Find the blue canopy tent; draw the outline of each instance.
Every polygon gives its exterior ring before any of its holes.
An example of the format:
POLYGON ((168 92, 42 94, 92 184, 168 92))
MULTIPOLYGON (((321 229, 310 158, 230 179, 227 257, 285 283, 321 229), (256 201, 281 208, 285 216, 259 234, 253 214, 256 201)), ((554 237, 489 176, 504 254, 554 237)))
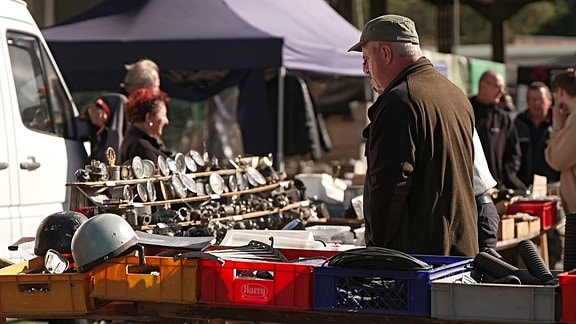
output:
MULTIPOLYGON (((263 155, 272 152, 278 152, 277 158, 282 158, 282 145, 283 131, 280 123, 275 137, 266 101, 264 85, 264 70, 271 68, 280 68, 280 76, 288 69, 319 73, 328 75, 363 76, 361 54, 345 52, 349 45, 357 41, 360 32, 322 0, 294 0, 286 1, 252 0, 233 1, 227 0, 126 0, 120 1, 108 0, 57 26, 44 29, 43 33, 72 91, 115 90, 124 73, 124 65, 145 57, 156 61, 163 70, 185 70, 228 69, 227 76, 207 87, 183 87, 162 76, 162 86, 171 96, 192 100, 204 100, 237 83, 241 91, 237 117, 241 128, 245 153, 263 155)), ((280 81, 279 88, 278 119, 281 120, 283 112, 283 89, 280 81)))
MULTIPOLYGON (((284 39, 283 52, 283 68, 332 76, 365 77, 362 68, 362 58, 360 53, 347 51, 350 45, 356 43, 360 37, 360 31, 347 21, 323 0, 297 0, 283 1, 261 0, 225 0, 226 4, 243 19, 261 30, 284 39)), ((282 162, 283 158, 284 133, 283 128, 284 106, 280 103, 284 102, 282 76, 279 80, 279 99, 277 127, 277 159, 282 162)), ((282 68, 281 75, 285 72, 282 68)))
POLYGON ((284 39, 283 50, 283 66, 288 69, 319 73, 329 75, 359 77, 365 77, 362 68, 362 55, 357 52, 347 52, 348 48, 360 39, 360 31, 347 21, 324 0, 224 0, 231 10, 255 27, 270 34, 284 39))
POLYGON ((264 69, 281 67, 281 55, 282 39, 268 34, 253 27, 240 18, 221 0, 171 0, 167 1, 147 0, 126 0, 120 1, 108 0, 55 27, 47 28, 42 31, 72 91, 85 91, 116 90, 125 73, 124 65, 145 58, 153 59, 164 70, 187 70, 228 69, 226 76, 204 87, 184 87, 162 76, 162 86, 171 96, 194 101, 204 100, 237 83, 241 92, 238 104, 238 120, 242 133, 245 152, 262 156, 275 149, 274 131, 269 123, 264 122, 269 116, 266 100, 261 94, 265 91, 264 69))

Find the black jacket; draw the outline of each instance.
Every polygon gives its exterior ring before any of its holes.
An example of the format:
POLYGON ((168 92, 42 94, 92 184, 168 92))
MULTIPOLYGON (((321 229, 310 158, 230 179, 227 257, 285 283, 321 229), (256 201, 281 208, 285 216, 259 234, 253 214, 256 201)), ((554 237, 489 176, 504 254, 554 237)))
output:
POLYGON ((522 154, 518 140, 518 136, 513 117, 507 112, 495 105, 488 105, 478 102, 477 97, 475 96, 469 99, 472 104, 478 133, 486 158, 490 170, 497 183, 497 188, 526 189, 526 184, 519 180, 517 174, 520 168, 522 154))
MULTIPOLYGON (((106 152, 108 147, 112 147, 117 155, 124 137, 125 132, 129 125, 125 116, 125 106, 127 99, 125 95, 118 93, 103 93, 96 99, 96 103, 100 105, 98 100, 102 100, 106 107, 100 107, 106 110, 110 117, 105 127, 100 129, 91 123, 87 112, 79 117, 80 122, 78 125, 82 128, 81 133, 85 133, 86 138, 81 138, 90 140, 91 150, 89 160, 98 160, 104 162, 108 162, 106 152)), ((121 163, 121 161, 114 161, 117 163, 121 163)))
POLYGON ((118 164, 131 160, 133 157, 138 156, 143 159, 149 159, 156 163, 159 155, 166 157, 170 156, 171 152, 167 150, 162 141, 155 139, 136 127, 130 125, 121 145, 118 164))
POLYGON ((477 227, 477 213, 473 190, 473 145, 472 138, 474 123, 471 105, 466 96, 460 89, 436 70, 428 59, 422 58, 399 75, 368 110, 369 124, 362 133, 366 139, 366 155, 368 166, 365 189, 366 244, 400 250, 407 253, 475 256, 478 252, 477 227))
POLYGON ((548 183, 556 182, 560 180, 560 173, 549 166, 545 159, 545 150, 548 145, 550 138, 550 133, 552 126, 551 113, 547 120, 543 122, 537 127, 532 123, 529 117, 529 112, 528 110, 523 113, 518 115, 515 121, 520 145, 522 152, 522 163, 518 175, 521 180, 527 185, 532 184, 534 175, 541 175, 547 178, 548 183))

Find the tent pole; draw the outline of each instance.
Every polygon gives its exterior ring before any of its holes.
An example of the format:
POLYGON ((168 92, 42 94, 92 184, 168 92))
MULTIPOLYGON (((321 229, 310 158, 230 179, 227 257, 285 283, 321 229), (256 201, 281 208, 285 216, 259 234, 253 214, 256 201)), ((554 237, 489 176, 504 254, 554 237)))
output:
POLYGON ((277 163, 276 168, 279 172, 285 172, 284 155, 284 106, 285 84, 286 68, 283 66, 279 68, 278 79, 278 103, 277 126, 277 155, 276 159, 277 163))

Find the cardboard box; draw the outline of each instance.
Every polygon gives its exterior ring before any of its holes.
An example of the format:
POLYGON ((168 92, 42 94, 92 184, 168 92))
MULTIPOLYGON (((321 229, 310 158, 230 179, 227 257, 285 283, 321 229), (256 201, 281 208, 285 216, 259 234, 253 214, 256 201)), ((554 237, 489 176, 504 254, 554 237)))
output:
POLYGON ((527 221, 516 221, 514 225, 515 233, 515 237, 517 238, 521 238, 530 236, 530 229, 529 222, 527 221))
POLYGON ((501 241, 513 239, 515 236, 515 228, 514 224, 515 222, 513 218, 507 218, 505 217, 500 219, 497 236, 498 240, 501 241))
POLYGON ((529 230, 531 235, 535 235, 540 233, 541 229, 541 219, 538 217, 534 217, 532 220, 528 221, 529 225, 529 230))

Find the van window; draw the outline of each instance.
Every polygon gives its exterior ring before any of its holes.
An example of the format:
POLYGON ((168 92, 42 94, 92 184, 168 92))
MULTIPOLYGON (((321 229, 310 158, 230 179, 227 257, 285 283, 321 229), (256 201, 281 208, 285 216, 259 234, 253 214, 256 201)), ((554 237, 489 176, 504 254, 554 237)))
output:
POLYGON ((62 83, 57 74, 54 66, 49 58, 46 50, 37 37, 17 32, 7 32, 9 54, 21 118, 25 126, 33 130, 49 133, 68 138, 73 138, 75 134, 73 121, 74 115, 71 103, 67 96, 62 83))

